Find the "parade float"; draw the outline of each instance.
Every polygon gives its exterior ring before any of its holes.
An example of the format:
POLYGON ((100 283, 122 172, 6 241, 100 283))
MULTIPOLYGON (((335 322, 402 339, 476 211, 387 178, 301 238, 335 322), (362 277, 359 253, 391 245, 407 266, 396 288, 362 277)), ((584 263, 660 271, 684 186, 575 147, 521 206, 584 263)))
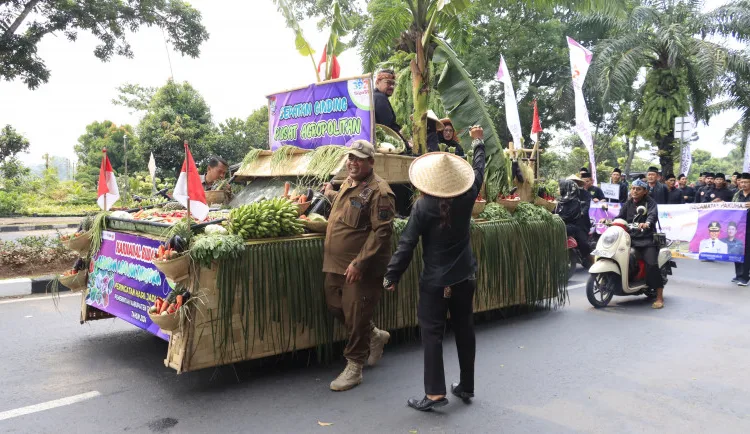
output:
MULTIPOLYGON (((409 184, 408 169, 413 157, 391 153, 392 132, 375 125, 372 112, 372 82, 370 76, 314 84, 269 96, 269 132, 271 149, 250 151, 234 175, 234 182, 245 186, 225 205, 222 197, 200 222, 177 202, 137 210, 105 212, 85 220, 79 231, 64 242, 82 256, 73 269, 56 282, 82 294, 80 323, 116 317, 137 326, 169 342, 164 364, 179 373, 313 348, 321 359, 331 355, 330 345, 346 338, 341 326, 334 323, 324 299, 323 249, 326 227, 326 200, 319 190, 324 181, 337 185, 346 179, 347 144, 359 137, 378 143, 374 169, 400 196, 392 241, 394 248, 407 223, 409 205, 418 193, 409 184)), ((472 244, 479 266, 474 312, 485 312, 513 306, 532 309, 557 307, 565 303, 568 270, 565 227, 557 217, 528 200, 493 199, 500 196, 500 191, 490 200, 478 199, 472 226, 472 244)), ((412 336, 417 323, 418 283, 422 265, 421 245, 395 293, 384 293, 374 320, 379 328, 412 336)), ((522 182, 508 175, 509 162, 503 161, 501 174, 506 190, 514 181, 523 191, 533 179, 533 169, 521 163, 521 171, 532 176, 522 182)))

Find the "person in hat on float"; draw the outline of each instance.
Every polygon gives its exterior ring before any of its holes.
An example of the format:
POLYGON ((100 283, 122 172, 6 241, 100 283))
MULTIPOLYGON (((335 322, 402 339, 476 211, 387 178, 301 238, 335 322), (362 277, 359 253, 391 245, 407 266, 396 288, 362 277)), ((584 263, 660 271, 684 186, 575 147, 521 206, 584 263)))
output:
POLYGON ((629 187, 628 183, 622 176, 622 172, 620 168, 615 168, 612 173, 609 181, 613 184, 619 185, 619 202, 624 203, 628 199, 629 187))
MULTIPOLYGON (((750 232, 746 221, 745 226, 744 249, 744 262, 735 262, 735 277, 732 281, 737 283, 740 286, 747 286, 750 281, 750 232)), ((744 203, 747 208, 750 208, 750 173, 745 172, 740 174, 738 182, 739 190, 733 197, 733 202, 744 203)))
POLYGON ((714 184, 714 188, 706 193, 703 200, 704 203, 715 202, 731 202, 734 195, 734 193, 727 188, 725 177, 724 173, 716 173, 713 180, 714 184))
POLYGON ((388 266, 383 285, 387 290, 394 291, 412 259, 413 253, 421 239, 424 265, 420 279, 418 316, 424 350, 424 379, 425 397, 408 399, 408 405, 416 410, 428 411, 448 404, 442 353, 442 344, 446 323, 446 314, 450 312, 457 347, 460 370, 460 382, 451 386, 452 394, 468 402, 474 395, 475 338, 473 324, 473 299, 476 288, 477 262, 472 252, 470 230, 472 208, 483 184, 485 167, 485 150, 482 127, 474 126, 470 130, 474 152, 473 167, 463 158, 444 152, 427 154, 414 160, 409 169, 410 182, 423 194, 415 203, 406 227, 388 266))
POLYGON ((667 203, 671 205, 684 203, 683 194, 677 183, 677 179, 674 174, 669 174, 665 177, 668 194, 668 198, 667 203))
POLYGON ((459 132, 455 130, 451 120, 449 118, 445 118, 440 120, 444 127, 441 135, 439 135, 439 142, 446 145, 446 151, 450 148, 455 148, 455 154, 460 156, 464 156, 465 154, 458 140, 458 136, 459 132))
POLYGON ((427 110, 427 152, 440 152, 439 141, 439 137, 444 129, 444 125, 440 121, 436 114, 431 110, 427 110))
POLYGON ((710 192, 714 187, 714 174, 711 172, 706 172, 704 178, 705 185, 702 187, 696 190, 696 194, 695 203, 700 203, 711 202, 706 200, 709 195, 710 197, 710 192))
POLYGON ((683 203, 693 203, 695 199, 695 189, 688 184, 687 176, 684 174, 680 174, 678 178, 678 184, 681 191, 683 199, 683 203))
POLYGON ((646 176, 648 187, 648 192, 649 196, 655 200, 657 204, 667 204, 668 200, 668 194, 667 187, 663 184, 658 181, 659 177, 659 169, 651 165, 648 169, 646 176))
POLYGON ((728 245, 719 239, 721 231, 721 226, 719 222, 713 221, 708 225, 709 238, 702 240, 699 246, 699 253, 724 254, 728 253, 728 245))

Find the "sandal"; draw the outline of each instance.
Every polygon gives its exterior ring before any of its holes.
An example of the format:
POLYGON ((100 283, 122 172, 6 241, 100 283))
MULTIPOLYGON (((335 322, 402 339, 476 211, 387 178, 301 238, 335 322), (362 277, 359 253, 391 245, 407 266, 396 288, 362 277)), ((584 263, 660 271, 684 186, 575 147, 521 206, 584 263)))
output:
POLYGON ((657 301, 652 304, 652 308, 655 309, 661 309, 664 307, 664 303, 662 302, 657 301))

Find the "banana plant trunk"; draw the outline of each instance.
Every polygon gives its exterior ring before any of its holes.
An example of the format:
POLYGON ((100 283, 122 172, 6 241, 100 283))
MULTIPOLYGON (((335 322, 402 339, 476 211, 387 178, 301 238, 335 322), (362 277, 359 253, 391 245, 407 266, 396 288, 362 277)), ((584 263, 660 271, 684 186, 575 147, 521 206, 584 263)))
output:
POLYGON ((423 36, 421 32, 416 34, 416 54, 415 58, 411 60, 410 67, 412 75, 412 84, 414 108, 412 130, 413 150, 415 154, 423 154, 427 152, 427 120, 428 100, 430 84, 430 79, 425 50, 422 41, 423 36))

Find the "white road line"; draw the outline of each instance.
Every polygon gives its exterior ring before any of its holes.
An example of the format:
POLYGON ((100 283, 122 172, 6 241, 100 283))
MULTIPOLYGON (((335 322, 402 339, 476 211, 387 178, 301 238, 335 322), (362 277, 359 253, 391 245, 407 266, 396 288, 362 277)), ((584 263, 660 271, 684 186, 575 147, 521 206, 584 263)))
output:
POLYGON ((56 408, 69 405, 100 396, 99 391, 92 391, 86 393, 50 401, 7 411, 0 413, 0 421, 6 420, 16 417, 39 412, 56 408))
MULTIPOLYGON (((52 299, 53 296, 45 296, 27 297, 0 301, 0 305, 3 304, 15 303, 32 301, 47 300, 52 299)), ((58 296, 61 298, 71 297, 76 296, 80 296, 80 293, 68 293, 70 294, 65 294, 58 296)))
POLYGON ((581 283, 583 284, 571 285, 573 286, 568 286, 568 289, 575 289, 583 287, 587 286, 586 285, 586 283, 581 283))

